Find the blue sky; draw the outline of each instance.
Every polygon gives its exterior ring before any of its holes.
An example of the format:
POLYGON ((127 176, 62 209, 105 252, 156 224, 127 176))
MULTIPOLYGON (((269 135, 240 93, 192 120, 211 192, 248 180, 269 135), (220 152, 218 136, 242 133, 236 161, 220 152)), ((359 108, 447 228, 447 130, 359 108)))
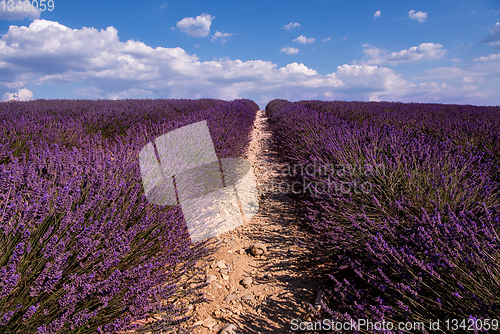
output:
POLYGON ((486 105, 500 105, 500 1, 421 0, 417 1, 232 1, 185 1, 151 0, 146 2, 128 1, 45 1, 46 10, 35 10, 33 0, 0 3, 0 100, 50 99, 195 98, 207 97, 227 99, 250 98, 263 107, 273 98, 334 100, 428 102, 486 105))

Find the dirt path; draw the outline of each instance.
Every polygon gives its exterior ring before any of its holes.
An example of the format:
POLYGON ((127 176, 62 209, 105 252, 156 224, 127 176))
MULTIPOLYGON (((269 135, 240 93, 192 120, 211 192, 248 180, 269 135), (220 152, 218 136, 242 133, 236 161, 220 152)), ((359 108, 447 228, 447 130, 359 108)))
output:
POLYGON ((307 250, 294 245, 296 239, 303 239, 306 235, 297 226, 296 207, 287 194, 280 193, 275 185, 280 182, 280 173, 271 173, 279 164, 279 158, 271 144, 267 120, 263 111, 259 111, 252 132, 252 137, 246 157, 252 163, 259 192, 259 212, 247 223, 210 241, 213 246, 220 247, 211 258, 197 262, 197 267, 206 267, 205 272, 189 280, 192 287, 208 280, 210 284, 200 290, 205 293, 206 301, 194 305, 191 312, 193 318, 188 325, 198 325, 193 332, 200 334, 221 332, 229 323, 238 327, 237 331, 226 330, 221 333, 291 333, 291 319, 310 320, 314 310, 308 305, 314 303, 321 285, 312 275, 308 275, 307 260, 307 250), (251 251, 251 246, 259 242, 266 246, 267 252, 261 256, 254 256, 251 251), (253 279, 250 285, 244 286, 240 283, 246 277, 253 279))

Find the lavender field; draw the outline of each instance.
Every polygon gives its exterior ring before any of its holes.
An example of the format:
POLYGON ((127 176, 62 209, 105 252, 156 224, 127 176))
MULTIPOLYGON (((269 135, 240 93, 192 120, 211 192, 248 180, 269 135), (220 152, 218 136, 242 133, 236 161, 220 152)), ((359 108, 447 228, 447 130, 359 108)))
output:
POLYGON ((162 314, 163 318, 156 324, 164 329, 173 328, 183 319, 184 311, 164 302, 197 292, 190 288, 182 290, 175 282, 201 256, 211 251, 203 242, 193 247, 179 207, 160 207, 148 203, 143 194, 138 157, 139 152, 147 142, 174 129, 203 120, 207 121, 218 158, 240 157, 249 143, 249 135, 258 107, 254 102, 247 100, 226 101, 211 99, 194 100, 124 100, 120 101, 40 100, 25 102, 0 103, 0 333, 110 333, 137 327, 131 324, 152 314, 162 314))
POLYGON ((470 319, 456 328, 441 328, 439 332, 488 332, 492 330, 491 320, 500 318, 500 159, 500 108, 456 105, 377 102, 309 101, 291 102, 284 100, 272 100, 266 108, 276 144, 288 166, 312 166, 308 172, 300 172, 300 168, 289 174, 290 182, 297 182, 294 196, 304 204, 303 225, 310 230, 311 237, 307 245, 317 256, 309 265, 317 268, 317 275, 328 275, 330 281, 323 307, 323 317, 344 321, 355 319, 368 319, 372 321, 422 321, 426 323, 431 319, 470 319), (484 319, 490 319, 489 331, 484 319))
MULTIPOLYGON (((431 319, 500 319, 500 107, 380 102, 308 101, 291 102, 277 99, 267 104, 266 111, 274 142, 285 165, 299 167, 287 176, 290 184, 297 183, 291 196, 301 204, 298 223, 310 233, 305 245, 316 255, 308 260, 318 276, 330 278, 318 319, 427 322, 431 319)), ((153 314, 163 315, 154 328, 180 331, 178 325, 187 319, 185 309, 175 307, 173 301, 190 295, 202 298, 195 287, 184 289, 176 283, 198 259, 215 251, 204 241, 193 246, 179 206, 161 207, 147 202, 142 185, 138 157, 140 150, 151 140, 177 128, 206 119, 218 158, 243 157, 259 106, 250 100, 191 100, 42 100, 0 103, 0 333, 112 333, 132 329, 148 331, 136 322, 153 314)), ((465 332, 463 326, 455 330, 441 327, 441 332, 465 332)))

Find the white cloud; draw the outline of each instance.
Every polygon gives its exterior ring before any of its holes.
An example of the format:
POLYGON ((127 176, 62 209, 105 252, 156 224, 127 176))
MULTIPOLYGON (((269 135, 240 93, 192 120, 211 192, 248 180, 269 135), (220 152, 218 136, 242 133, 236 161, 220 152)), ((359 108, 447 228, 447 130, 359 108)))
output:
MULTIPOLYGON (((199 98, 206 97, 226 99, 249 98, 263 104, 276 97, 292 100, 313 99, 427 101, 477 103, 484 105, 489 99, 498 101, 499 94, 492 88, 480 89, 475 83, 480 81, 481 76, 474 75, 473 71, 457 73, 459 82, 455 86, 436 81, 417 85, 403 79, 402 75, 389 68, 366 64, 345 65, 338 66, 335 72, 323 75, 303 64, 294 62, 281 67, 269 61, 255 60, 232 60, 228 58, 201 62, 195 54, 191 55, 181 48, 151 47, 139 41, 119 41, 117 29, 110 27, 100 30, 92 28, 72 29, 58 23, 44 20, 36 20, 27 27, 10 26, 8 32, 0 36, 0 95, 7 99, 29 99, 33 95, 24 86, 50 84, 58 86, 69 83, 79 83, 84 86, 74 91, 77 96, 95 98, 199 98)), ((475 64, 496 64, 500 62, 479 62, 475 64)), ((386 54, 387 59, 401 61, 401 57, 392 59, 386 54)))
POLYGON ((294 28, 302 26, 299 23, 295 22, 290 22, 289 24, 285 25, 284 25, 283 29, 285 29, 289 31, 295 30, 294 29, 294 28))
POLYGON ((498 99, 492 98, 495 93, 493 89, 478 90, 478 86, 467 84, 453 85, 448 85, 444 83, 434 82, 426 82, 418 85, 410 94, 406 95, 407 101, 418 101, 442 103, 466 104, 487 105, 493 105, 498 104, 498 99))
POLYGON ((3 100, 6 101, 17 100, 22 101, 26 101, 32 99, 33 95, 33 93, 29 90, 24 88, 19 90, 15 93, 5 93, 3 96, 3 100))
POLYGON ((373 16, 375 18, 377 18, 381 16, 381 11, 379 10, 375 12, 373 16))
POLYGON ((421 12, 423 11, 415 12, 415 10, 410 10, 408 13, 409 18, 412 19, 416 20, 420 22, 425 22, 427 18, 427 12, 421 12))
POLYGON ((451 62, 458 63, 462 62, 462 60, 457 58, 454 58, 450 60, 451 62))
POLYGON ((416 85, 409 83, 402 79, 400 74, 396 74, 392 69, 363 64, 359 65, 351 65, 346 64, 337 67, 336 75, 342 82, 346 84, 346 89, 352 92, 380 92, 389 91, 395 94, 402 92, 416 85))
POLYGON ((500 22, 496 22, 495 26, 491 29, 490 30, 490 36, 487 37, 482 40, 481 43, 487 43, 497 49, 500 49, 500 22))
POLYGON ((315 40, 315 38, 306 38, 305 36, 301 35, 299 37, 293 40, 293 42, 298 42, 304 44, 310 44, 314 42, 315 40))
POLYGON ((166 3, 164 3, 159 7, 163 9, 168 7, 168 4, 166 3))
POLYGON ((463 77, 461 81, 461 82, 466 83, 482 83, 484 82, 484 78, 482 77, 463 77))
POLYGON ((475 64, 471 68, 478 71, 483 71, 488 74, 492 74, 498 72, 500 72, 500 53, 498 54, 490 54, 489 56, 485 56, 479 57, 474 59, 475 64))
POLYGON ((177 27, 182 31, 194 37, 205 37, 209 35, 210 31, 211 21, 215 18, 206 13, 202 13, 204 14, 199 15, 195 18, 191 17, 187 17, 177 22, 177 27))
POLYGON ((285 47, 280 50, 280 52, 283 52, 290 55, 293 54, 295 54, 299 52, 299 49, 298 49, 291 47, 285 47))
POLYGON ((309 68, 303 64, 299 64, 295 62, 290 64, 289 64, 279 69, 280 72, 289 74, 293 73, 297 73, 304 74, 309 76, 313 75, 317 75, 317 72, 314 70, 309 68))
POLYGON ((498 54, 491 54, 488 56, 484 56, 477 58, 473 59, 476 63, 473 68, 473 69, 481 71, 484 71, 489 74, 492 74, 496 72, 500 72, 500 53, 498 54))
POLYGON ((480 77, 484 76, 486 73, 480 71, 466 70, 453 66, 451 67, 439 67, 431 69, 425 71, 425 75, 416 78, 425 79, 444 79, 465 78, 469 78, 465 80, 473 80, 476 82, 481 81, 480 77), (477 79, 470 79, 475 78, 477 79))
POLYGON ((3 3, 0 7, 0 20, 21 20, 26 18, 33 19, 39 19, 40 17, 41 10, 33 6, 29 0, 24 0, 20 2, 18 1, 14 1, 14 5, 9 6, 8 1, 5 1, 5 11, 3 3))
POLYGON ((94 86, 89 86, 91 87, 87 87, 75 89, 75 92, 80 95, 86 98, 93 99, 97 99, 101 98, 106 94, 103 90, 98 88, 94 86))
POLYGON ((114 94, 110 93, 107 94, 107 98, 115 100, 120 99, 144 98, 145 98, 149 97, 153 95, 153 92, 145 89, 130 88, 130 89, 123 91, 114 94))
POLYGON ((235 35, 232 33, 222 33, 218 31, 216 31, 216 32, 212 37, 212 42, 214 42, 218 39, 216 38, 220 38, 222 43, 225 43, 226 41, 225 37, 229 37, 235 35))
POLYGON ((329 41, 332 39, 329 37, 324 39, 322 40, 324 41, 329 41))
POLYGON ((500 61, 500 53, 498 54, 491 54, 488 56, 484 56, 477 58, 474 59, 474 61, 488 62, 489 61, 500 61))
POLYGON ((361 62, 370 65, 380 65, 387 64, 396 65, 399 63, 420 61, 421 60, 441 59, 447 51, 443 49, 441 44, 427 43, 423 43, 418 46, 414 46, 410 48, 396 52, 389 53, 374 46, 367 44, 362 45, 366 48, 362 51, 367 59, 361 62))
POLYGON ((347 36, 346 36, 341 39, 343 40, 347 40, 347 36))

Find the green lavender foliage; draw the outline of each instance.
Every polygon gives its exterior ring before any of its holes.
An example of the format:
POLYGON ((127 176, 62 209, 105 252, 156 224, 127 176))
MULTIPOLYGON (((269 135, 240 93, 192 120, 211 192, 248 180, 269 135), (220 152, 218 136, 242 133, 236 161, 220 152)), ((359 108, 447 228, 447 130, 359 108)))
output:
POLYGON ((227 101, 204 99, 200 100, 138 100, 106 101, 44 100, 0 103, 0 333, 114 333, 120 330, 140 329, 136 322, 158 312, 164 315, 161 323, 163 330, 176 329, 180 321, 186 320, 186 310, 174 306, 172 301, 197 292, 192 289, 182 290, 177 284, 179 277, 194 265, 197 259, 213 251, 206 243, 192 244, 179 206, 161 207, 147 202, 143 191, 138 158, 139 152, 146 143, 167 132, 198 121, 207 120, 218 157, 241 156, 249 142, 249 135, 258 106, 250 100, 227 101))
MULTIPOLYGON (((317 257, 315 263, 325 269, 317 273, 331 278, 323 316, 341 321, 368 319, 372 321, 421 321, 428 323, 429 319, 500 319, 500 188, 500 108, 464 105, 410 104, 384 102, 302 101, 293 103, 283 100, 273 100, 266 107, 275 140, 286 163, 299 166, 316 166, 310 174, 290 175, 290 182, 298 181, 302 186, 294 195, 306 205, 302 220, 312 230, 308 245, 317 257)), ((441 332, 449 332, 441 325, 441 332)))

